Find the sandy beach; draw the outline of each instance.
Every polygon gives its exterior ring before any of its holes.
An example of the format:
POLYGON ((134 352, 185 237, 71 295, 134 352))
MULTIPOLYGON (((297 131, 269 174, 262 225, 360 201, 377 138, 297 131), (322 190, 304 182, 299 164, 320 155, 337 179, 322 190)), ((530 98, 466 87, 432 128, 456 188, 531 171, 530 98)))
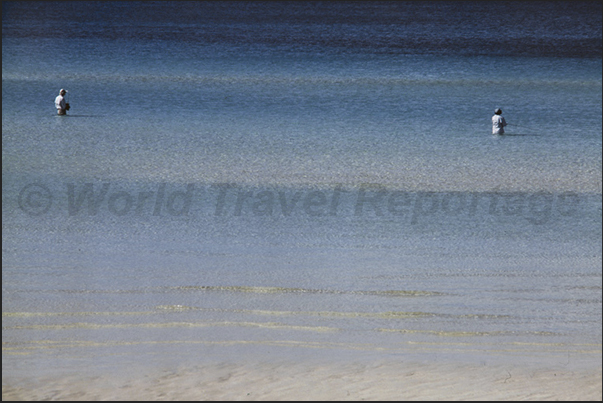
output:
POLYGON ((3 384, 3 400, 254 400, 553 400, 600 401, 602 396, 601 369, 573 371, 561 367, 545 369, 497 366, 461 365, 430 363, 383 362, 372 364, 348 363, 343 365, 294 363, 224 364, 152 372, 121 377, 104 375, 99 377, 66 376, 59 379, 41 379, 34 383, 19 385, 3 384))

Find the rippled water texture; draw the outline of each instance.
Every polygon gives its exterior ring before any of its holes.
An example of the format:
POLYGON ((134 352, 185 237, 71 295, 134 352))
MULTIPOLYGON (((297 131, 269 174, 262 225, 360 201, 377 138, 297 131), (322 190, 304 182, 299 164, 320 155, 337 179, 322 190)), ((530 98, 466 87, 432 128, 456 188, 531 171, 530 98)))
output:
POLYGON ((117 373, 136 367, 171 368, 230 362, 292 360, 420 361, 601 368, 601 4, 592 2, 508 3, 423 2, 283 3, 73 2, 69 4, 2 2, 3 383, 64 374, 117 373), (491 115, 500 106, 509 125, 504 136, 491 136, 491 115), (60 88, 68 89, 69 115, 57 117, 53 101, 60 88))

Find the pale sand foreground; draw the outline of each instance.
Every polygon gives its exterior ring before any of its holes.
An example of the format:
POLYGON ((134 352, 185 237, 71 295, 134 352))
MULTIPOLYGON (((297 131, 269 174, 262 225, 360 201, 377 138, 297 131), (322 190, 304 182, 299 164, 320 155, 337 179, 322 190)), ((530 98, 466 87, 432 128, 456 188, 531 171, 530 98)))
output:
POLYGON ((532 369, 510 366, 489 366, 440 364, 390 363, 377 364, 312 365, 308 364, 225 364, 144 374, 132 374, 128 377, 108 376, 68 376, 57 379, 42 379, 30 384, 10 385, 3 382, 3 400, 374 400, 602 400, 602 383, 601 368, 574 372, 564 368, 532 369))

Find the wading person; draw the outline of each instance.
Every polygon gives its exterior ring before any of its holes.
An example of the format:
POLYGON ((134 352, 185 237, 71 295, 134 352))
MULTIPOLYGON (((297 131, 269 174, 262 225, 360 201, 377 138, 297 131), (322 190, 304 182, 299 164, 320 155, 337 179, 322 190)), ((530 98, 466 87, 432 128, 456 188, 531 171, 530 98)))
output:
POLYGON ((492 133, 501 135, 504 134, 504 128, 507 124, 504 117, 501 116, 502 112, 503 111, 499 108, 495 108, 495 113, 492 117, 492 133))
POLYGON ((58 115, 66 115, 67 111, 70 108, 69 103, 67 103, 65 99, 65 95, 67 91, 63 89, 61 89, 59 94, 55 99, 55 106, 57 110, 58 115))

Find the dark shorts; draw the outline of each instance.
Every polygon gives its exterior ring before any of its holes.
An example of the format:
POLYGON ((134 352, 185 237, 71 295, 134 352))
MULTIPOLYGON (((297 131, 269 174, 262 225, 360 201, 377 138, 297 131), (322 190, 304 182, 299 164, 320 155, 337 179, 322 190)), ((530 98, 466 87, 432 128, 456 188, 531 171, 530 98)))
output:
POLYGON ((58 115, 66 115, 66 109, 58 109, 57 111, 58 115))

